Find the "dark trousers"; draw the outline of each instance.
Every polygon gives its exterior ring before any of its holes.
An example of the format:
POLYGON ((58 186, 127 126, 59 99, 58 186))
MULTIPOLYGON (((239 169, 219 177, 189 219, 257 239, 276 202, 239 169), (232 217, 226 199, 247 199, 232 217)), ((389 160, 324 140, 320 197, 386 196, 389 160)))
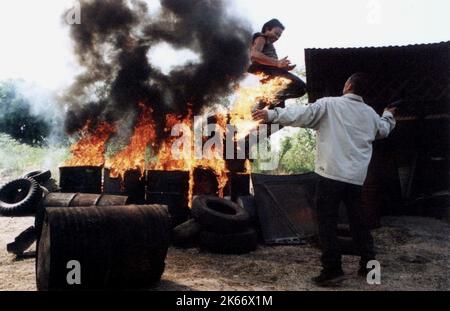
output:
POLYGON ((368 261, 375 259, 375 255, 373 241, 370 231, 363 221, 360 205, 362 188, 363 187, 333 180, 319 176, 316 191, 316 202, 320 242, 322 250, 321 262, 325 269, 337 269, 341 268, 341 252, 337 237, 337 228, 339 216, 339 208, 341 201, 345 204, 350 225, 353 241, 361 258, 360 264, 365 266, 368 261))
POLYGON ((266 79, 261 82, 267 82, 274 78, 281 77, 285 78, 291 81, 287 88, 283 90, 276 94, 276 98, 281 101, 284 101, 288 99, 301 97, 306 94, 307 90, 305 82, 295 75, 286 70, 274 67, 267 66, 263 65, 252 64, 248 70, 249 73, 256 74, 261 73, 266 75, 268 79, 266 79))

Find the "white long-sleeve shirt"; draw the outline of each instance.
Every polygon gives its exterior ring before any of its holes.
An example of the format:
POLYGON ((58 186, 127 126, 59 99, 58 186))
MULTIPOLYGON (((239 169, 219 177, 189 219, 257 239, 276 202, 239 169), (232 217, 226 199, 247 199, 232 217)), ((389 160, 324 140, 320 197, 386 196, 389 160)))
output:
POLYGON ((367 175, 368 168, 372 155, 372 143, 377 139, 386 138, 395 127, 396 122, 392 113, 386 110, 381 118, 370 106, 365 104, 362 97, 352 94, 347 94, 341 97, 332 97, 320 99, 315 103, 307 106, 295 105, 283 109, 279 108, 269 111, 269 122, 286 126, 310 128, 317 130, 317 144, 315 172, 321 176, 335 180, 357 185, 363 185, 367 175))

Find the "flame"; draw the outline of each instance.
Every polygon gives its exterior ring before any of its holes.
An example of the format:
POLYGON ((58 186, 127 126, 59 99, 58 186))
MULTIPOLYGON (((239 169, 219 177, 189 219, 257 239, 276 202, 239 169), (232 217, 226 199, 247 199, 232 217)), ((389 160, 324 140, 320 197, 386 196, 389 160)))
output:
MULTIPOLYGON (((223 196, 223 190, 228 180, 225 162, 222 150, 214 148, 200 158, 195 158, 195 137, 193 131, 193 121, 191 110, 186 117, 182 118, 175 115, 167 115, 166 120, 165 132, 170 132, 175 125, 179 126, 180 131, 185 139, 175 150, 178 154, 175 158, 173 153, 174 149, 174 142, 180 137, 170 137, 163 142, 156 157, 155 162, 149 165, 149 169, 154 170, 177 171, 185 171, 189 172, 189 206, 191 206, 193 197, 194 181, 194 170, 200 167, 212 169, 215 173, 219 184, 219 196, 223 196)), ((224 117, 218 117, 221 128, 224 129, 224 117)))
POLYGON ((252 168, 252 166, 250 160, 247 159, 245 162, 245 170, 244 174, 251 174, 252 168))
MULTIPOLYGON (((252 109, 261 101, 271 103, 275 101, 278 93, 287 87, 290 82, 287 78, 278 77, 269 80, 256 86, 250 87, 240 87, 237 91, 237 97, 232 107, 230 114, 230 124, 236 127, 236 141, 246 137, 251 131, 257 127, 260 123, 252 120, 252 109)), ((257 77, 262 81, 267 80, 267 76, 261 74, 257 77)))
POLYGON ((64 162, 64 166, 102 166, 105 160, 104 155, 106 148, 106 144, 111 135, 115 132, 115 127, 106 122, 101 122, 95 130, 91 129, 91 122, 88 121, 84 128, 80 131, 81 139, 70 148, 71 158, 64 162))
MULTIPOLYGON (((194 125, 192 110, 185 116, 170 114, 166 116, 164 132, 169 135, 176 125, 185 139, 179 144, 180 137, 168 135, 166 139, 156 146, 157 137, 156 128, 153 117, 153 110, 145 105, 140 103, 141 113, 129 145, 112 157, 106 160, 104 156, 108 139, 115 132, 115 128, 110 124, 103 122, 93 132, 89 121, 81 132, 82 138, 71 147, 72 158, 63 164, 67 166, 99 166, 105 164, 110 170, 112 177, 124 176, 125 171, 137 169, 143 174, 145 169, 171 171, 184 171, 189 172, 189 207, 192 203, 194 184, 194 169, 199 168, 211 169, 215 172, 219 186, 218 196, 223 196, 223 191, 228 181, 228 172, 222 148, 215 147, 210 150, 201 150, 208 152, 198 159, 195 153, 196 138, 193 132, 194 125), (147 147, 151 147, 155 157, 147 163, 145 158, 147 147), (174 157, 173 150, 177 151, 179 157, 174 157)), ((235 126, 237 131, 235 139, 239 140, 246 137, 259 123, 252 120, 252 108, 261 101, 268 102, 275 102, 276 94, 289 84, 289 80, 282 78, 275 78, 254 87, 242 87, 237 90, 237 98, 229 113, 225 112, 215 113, 216 123, 225 135, 228 121, 235 126)), ((251 163, 247 160, 245 164, 247 174, 251 172, 251 163)), ((259 76, 260 80, 267 77, 259 76)))
POLYGON ((116 177, 123 176, 127 170, 131 170, 138 169, 143 175, 145 168, 145 157, 147 146, 156 141, 156 136, 155 125, 153 119, 153 110, 142 103, 139 105, 141 112, 140 117, 134 131, 134 133, 130 140, 130 144, 124 149, 116 154, 113 158, 107 159, 105 166, 109 168, 111 177, 116 177))

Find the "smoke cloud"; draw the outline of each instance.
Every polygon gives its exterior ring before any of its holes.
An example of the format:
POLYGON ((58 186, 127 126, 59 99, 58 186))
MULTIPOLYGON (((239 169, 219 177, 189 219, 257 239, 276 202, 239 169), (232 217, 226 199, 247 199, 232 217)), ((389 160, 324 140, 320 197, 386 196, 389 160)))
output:
POLYGON ((166 113, 186 115, 190 106, 194 114, 200 112, 204 107, 214 103, 220 98, 231 93, 246 71, 249 59, 249 43, 251 39, 251 28, 248 23, 230 14, 228 8, 229 2, 224 0, 160 0, 161 8, 158 14, 149 11, 147 4, 143 1, 107 0, 81 0, 81 24, 72 25, 70 30, 78 60, 84 69, 84 73, 78 76, 75 83, 66 93, 64 99, 68 106, 65 128, 68 133, 72 133, 82 128, 89 119, 94 123, 105 120, 111 122, 118 121, 124 116, 138 111, 138 104, 143 103, 152 107, 157 127, 162 135, 166 113), (188 49, 199 55, 199 61, 191 62, 175 67, 167 74, 163 74, 157 64, 150 64, 148 54, 150 49, 163 42, 168 43, 176 49, 188 49))

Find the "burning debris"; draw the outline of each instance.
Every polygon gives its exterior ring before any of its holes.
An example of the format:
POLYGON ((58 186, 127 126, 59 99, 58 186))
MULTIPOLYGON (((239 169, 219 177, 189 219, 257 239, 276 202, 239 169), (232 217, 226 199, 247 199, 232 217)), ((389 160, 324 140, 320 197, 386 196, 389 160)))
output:
POLYGON ((79 62, 85 69, 65 97, 68 107, 65 130, 69 133, 81 133, 81 139, 71 147, 72 156, 63 166, 104 166, 110 174, 106 180, 123 180, 127 173, 139 171, 144 179, 145 171, 183 171, 189 173, 189 203, 194 197, 196 176, 200 169, 209 170, 215 174, 217 180, 216 195, 223 196, 231 172, 250 173, 249 159, 230 159, 227 163, 224 136, 229 130, 228 123, 235 128, 234 141, 242 140, 259 124, 251 119, 252 107, 260 101, 272 102, 277 92, 286 87, 289 82, 281 77, 255 87, 238 87, 239 82, 244 78, 249 59, 248 45, 251 40, 250 28, 245 22, 230 15, 225 8, 226 1, 207 1, 161 0, 161 11, 151 15, 145 3, 141 1, 81 1, 84 22, 80 25, 72 25, 71 32, 79 62), (163 42, 172 45, 175 49, 187 48, 198 54, 200 61, 173 68, 168 74, 163 74, 157 66, 149 61, 148 53, 153 47, 163 42), (196 124, 194 116, 205 112, 200 128, 208 122, 205 111, 234 91, 236 95, 232 107, 213 116, 217 127, 214 132, 220 132, 215 140, 207 141, 201 136, 201 148, 204 152, 201 157, 196 157, 199 138, 194 135, 196 124), (129 132, 128 143, 124 148, 111 156, 108 151, 109 142, 123 132, 129 132), (173 136, 176 126, 179 131, 173 136), (130 122, 130 115, 136 116, 130 122), (184 139, 180 144, 180 134, 184 139), (174 156, 174 149, 179 156, 174 156))

